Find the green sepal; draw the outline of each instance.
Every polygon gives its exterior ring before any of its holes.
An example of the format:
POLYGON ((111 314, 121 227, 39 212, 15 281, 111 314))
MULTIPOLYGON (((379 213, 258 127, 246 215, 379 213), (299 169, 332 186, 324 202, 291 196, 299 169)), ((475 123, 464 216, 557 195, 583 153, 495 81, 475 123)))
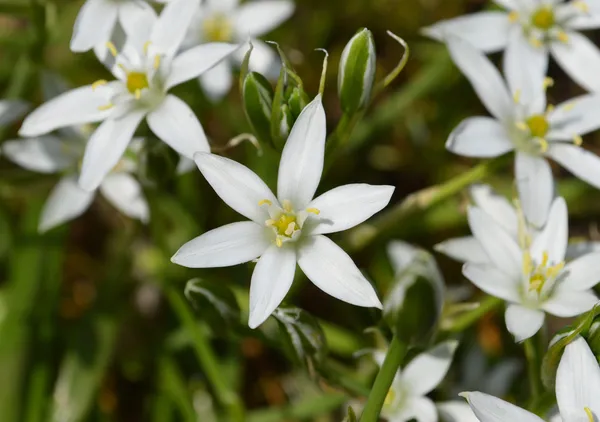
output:
POLYGON ((256 72, 249 72, 245 78, 242 89, 242 95, 244 111, 247 119, 256 137, 262 142, 267 142, 272 143, 271 132, 271 120, 274 92, 272 87, 264 76, 256 72))

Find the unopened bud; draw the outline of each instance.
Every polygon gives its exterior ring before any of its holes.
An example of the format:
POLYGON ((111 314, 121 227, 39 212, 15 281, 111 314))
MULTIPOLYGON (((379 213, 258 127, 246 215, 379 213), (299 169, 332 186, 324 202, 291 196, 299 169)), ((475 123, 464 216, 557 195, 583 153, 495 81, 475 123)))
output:
POLYGON ((344 48, 340 62, 338 76, 338 91, 342 108, 344 112, 351 114, 365 107, 369 102, 374 82, 376 66, 376 60, 375 45, 372 34, 368 29, 364 28, 356 33, 344 48))
POLYGON ((254 133, 259 140, 263 142, 271 142, 270 129, 270 124, 274 92, 271 86, 265 77, 256 72, 251 72, 245 77, 242 88, 242 95, 245 113, 254 133))

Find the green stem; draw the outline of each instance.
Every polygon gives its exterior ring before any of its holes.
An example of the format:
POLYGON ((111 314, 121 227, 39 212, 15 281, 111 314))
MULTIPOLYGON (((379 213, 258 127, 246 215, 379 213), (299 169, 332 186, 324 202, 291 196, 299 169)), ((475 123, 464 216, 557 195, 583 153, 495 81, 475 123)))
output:
POLYGON ((442 322, 441 327, 442 330, 452 332, 461 332, 463 331, 475 323, 484 315, 494 310, 502 305, 503 300, 492 296, 488 296, 480 302, 478 307, 455 318, 442 322))
POLYGON ((247 422, 279 422, 285 420, 315 420, 315 417, 328 413, 342 406, 349 398, 343 394, 335 393, 333 394, 323 394, 304 400, 298 402, 285 407, 260 410, 253 411, 248 415, 247 422))
POLYGON ((405 200, 384 212, 371 223, 364 224, 348 232, 344 238, 345 248, 350 252, 355 252, 366 248, 379 238, 392 236, 395 228, 405 219, 434 206, 453 196, 468 186, 483 179, 494 172, 504 161, 503 156, 480 164, 474 167, 469 171, 461 174, 441 184, 426 188, 409 195, 405 200))
POLYGON ((524 350, 527 362, 528 376, 531 396, 530 401, 530 408, 538 399, 543 390, 542 381, 541 382, 540 363, 541 359, 537 348, 535 336, 525 340, 523 344, 524 346, 524 350))
POLYGON ((228 383, 223 377, 223 372, 211 348, 211 346, 204 333, 197 324, 192 311, 181 294, 172 287, 165 287, 165 293, 174 311, 178 317, 181 323, 188 331, 192 339, 192 344, 199 362, 203 369, 206 377, 211 385, 217 399, 220 403, 228 412, 230 420, 235 422, 244 420, 244 412, 243 403, 235 391, 231 390, 228 383))
POLYGON ((368 397, 366 405, 360 418, 360 422, 377 422, 380 413, 391 385, 398 370, 403 361, 407 351, 407 346, 399 341, 395 335, 386 354, 385 359, 375 380, 371 391, 368 397))

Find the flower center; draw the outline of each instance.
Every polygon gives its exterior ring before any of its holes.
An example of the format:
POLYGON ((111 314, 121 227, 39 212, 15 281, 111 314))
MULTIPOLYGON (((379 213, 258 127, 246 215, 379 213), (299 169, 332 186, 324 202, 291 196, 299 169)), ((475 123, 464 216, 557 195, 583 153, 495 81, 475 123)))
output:
POLYGON ((223 13, 216 13, 204 20, 202 29, 203 33, 203 38, 208 41, 217 42, 224 42, 231 41, 233 37, 233 27, 229 19, 223 13))
POLYGON ((530 253, 528 251, 523 254, 523 273, 527 281, 527 288, 528 292, 537 292, 539 296, 548 281, 554 282, 564 267, 564 262, 561 262, 554 265, 549 265, 549 258, 547 250, 543 252, 542 261, 536 266, 534 266, 530 253))
POLYGON ((539 138, 544 138, 547 133, 549 129, 549 124, 547 120, 545 115, 537 114, 529 117, 525 122, 529 130, 532 137, 539 138))
POLYGON ((273 230, 275 237, 275 242, 278 247, 282 247, 285 242, 297 240, 301 234, 304 223, 310 214, 318 215, 321 212, 315 208, 308 208, 304 210, 296 212, 293 207, 292 203, 288 200, 283 200, 282 203, 283 208, 275 205, 268 199, 259 200, 259 206, 267 205, 270 218, 265 221, 265 225, 273 230))
POLYGON ((555 22, 555 15, 553 10, 551 6, 542 6, 533 13, 531 17, 531 24, 535 27, 542 30, 548 30, 554 26, 555 22))
POLYGON ((126 86, 129 92, 133 94, 149 87, 148 79, 146 73, 140 72, 128 72, 127 77, 126 86))

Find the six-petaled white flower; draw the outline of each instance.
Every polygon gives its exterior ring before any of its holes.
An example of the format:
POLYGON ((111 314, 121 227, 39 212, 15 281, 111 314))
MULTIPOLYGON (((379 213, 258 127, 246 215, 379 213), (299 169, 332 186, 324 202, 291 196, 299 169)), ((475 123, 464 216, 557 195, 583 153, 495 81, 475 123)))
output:
POLYGON ((192 268, 222 267, 235 265, 259 258, 251 278, 249 326, 253 328, 261 324, 280 304, 292 284, 297 264, 314 284, 325 292, 341 300, 359 306, 382 308, 374 289, 347 254, 324 234, 343 231, 360 223, 387 206, 395 187, 358 184, 341 186, 314 198, 323 170, 326 129, 325 113, 319 95, 303 110, 293 127, 282 153, 278 176, 277 197, 256 174, 246 167, 232 160, 207 153, 196 153, 195 160, 203 175, 224 202, 251 221, 233 223, 208 232, 185 244, 172 258, 172 262, 192 268))
POLYGON ((497 4, 505 8, 507 12, 499 11, 486 11, 443 21, 423 29, 423 34, 442 41, 447 41, 453 36, 461 37, 483 52, 493 52, 504 48, 504 64, 505 68, 513 63, 521 63, 528 70, 544 75, 547 71, 549 53, 574 80, 587 90, 594 91, 600 90, 600 50, 588 39, 577 31, 600 28, 600 3, 596 0, 576 0, 565 2, 558 0, 495 0, 497 4))
POLYGON ((545 318, 545 312, 561 317, 572 317, 590 310, 598 300, 591 289, 600 279, 600 253, 593 253, 582 256, 565 265, 565 256, 568 238, 568 224, 567 207, 563 198, 556 198, 553 203, 545 226, 526 248, 522 249, 516 241, 490 216, 478 208, 471 207, 468 211, 468 222, 474 236, 485 251, 491 263, 466 263, 463 268, 463 274, 479 288, 489 294, 506 300, 508 304, 505 315, 507 329, 514 335, 517 341, 522 341, 534 335, 541 327, 545 318))
MULTIPOLYGON (((600 417, 600 368, 596 358, 583 338, 579 337, 567 345, 558 367, 556 378, 556 397, 560 414, 560 419, 564 422, 596 422, 600 417)), ((478 392, 468 392, 462 394, 467 400, 480 422, 544 422, 540 417, 521 408, 493 396, 478 392)))
POLYGON ((109 82, 103 80, 68 92, 42 105, 27 117, 20 131, 20 135, 30 137, 46 133, 58 128, 75 124, 104 121, 90 138, 84 155, 79 183, 82 188, 90 191, 99 186, 103 178, 119 161, 140 122, 145 116, 151 130, 162 140, 182 155, 192 158, 194 152, 210 150, 202 127, 190 107, 177 97, 168 93, 169 88, 196 77, 212 67, 237 49, 237 45, 225 43, 212 43, 199 46, 175 56, 195 9, 189 7, 189 2, 172 2, 167 4, 158 20, 149 19, 144 23, 152 28, 149 32, 139 28, 141 33, 150 33, 149 41, 143 42, 140 37, 130 37, 119 55, 111 44, 108 45, 116 59, 112 71, 117 80, 109 82))
MULTIPOLYGON (((279 0, 249 1, 239 5, 239 0, 206 0, 195 15, 189 28, 184 44, 190 46, 211 42, 227 42, 240 43, 252 38, 253 50, 250 61, 250 68, 263 74, 276 75, 279 67, 278 59, 273 50, 264 43, 255 38, 268 33, 290 17, 294 10, 294 3, 290 0, 279 0)), ((232 67, 235 62, 240 63, 246 51, 241 50, 234 58, 223 61, 209 71, 200 76, 199 80, 205 92, 209 98, 216 101, 222 98, 231 88, 233 81, 232 67)))
POLYGON ((494 117, 473 117, 464 119, 450 135, 446 145, 447 149, 457 154, 472 157, 494 157, 515 150, 515 177, 523 210, 529 222, 539 227, 544 223, 554 192, 551 168, 544 157, 550 157, 581 179, 600 189, 600 157, 580 147, 582 136, 600 127, 600 95, 592 94, 580 96, 554 107, 546 105, 545 88, 548 82, 539 73, 523 67, 523 63, 515 62, 506 70, 507 87, 499 72, 485 56, 465 41, 457 38, 452 38, 447 43, 453 60, 469 80, 485 106, 494 117))

